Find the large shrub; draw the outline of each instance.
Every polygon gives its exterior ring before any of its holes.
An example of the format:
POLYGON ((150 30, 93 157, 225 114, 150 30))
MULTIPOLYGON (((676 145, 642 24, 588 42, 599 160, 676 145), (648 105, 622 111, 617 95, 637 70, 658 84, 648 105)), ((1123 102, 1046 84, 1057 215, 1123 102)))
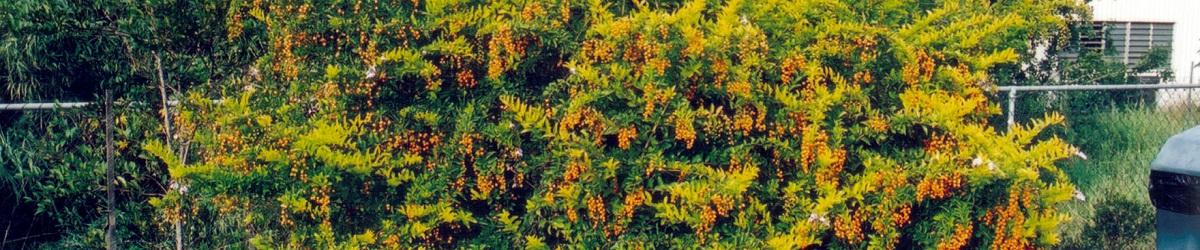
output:
POLYGON ((149 142, 144 147, 164 161, 174 182, 168 194, 150 202, 159 208, 163 229, 178 221, 185 223, 184 238, 191 245, 251 244, 262 247, 541 247, 564 245, 631 248, 681 246, 883 248, 1025 248, 1058 243, 1057 225, 1068 218, 1055 205, 1071 199, 1076 190, 1054 163, 1075 151, 1057 138, 1035 140, 1042 128, 1061 121, 1059 116, 998 131, 985 120, 999 111, 987 98, 992 66, 1019 64, 1029 50, 1060 30, 1076 8, 1075 1, 813 1, 570 2, 558 1, 234 1, 228 15, 229 39, 253 39, 270 44, 249 73, 226 83, 228 91, 218 103, 201 94, 192 94, 177 119, 175 143, 149 142))

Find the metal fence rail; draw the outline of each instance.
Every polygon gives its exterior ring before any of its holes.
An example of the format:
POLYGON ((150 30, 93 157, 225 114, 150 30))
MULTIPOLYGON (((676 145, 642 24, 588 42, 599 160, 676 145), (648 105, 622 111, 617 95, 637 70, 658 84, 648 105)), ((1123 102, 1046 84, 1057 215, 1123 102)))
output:
MULTIPOLYGON (((55 109, 69 109, 80 108, 103 103, 91 102, 40 102, 36 103, 0 103, 0 111, 13 111, 32 110, 55 109)), ((157 105, 157 104, 138 102, 114 102, 113 105, 127 105, 138 104, 157 105)), ((166 105, 173 106, 177 106, 180 102, 176 100, 168 100, 166 105)), ((211 102, 215 104, 220 104, 223 100, 212 100, 211 102)))
MULTIPOLYGON (((1153 90, 1176 89, 1200 89, 1200 84, 1183 84, 1163 83, 1161 84, 1128 84, 1106 85, 1041 85, 1019 86, 998 86, 995 90, 998 92, 1007 92, 1008 96, 1006 113, 1007 117, 1007 125, 1012 126, 1015 122, 1015 106, 1018 92, 1055 91, 1077 91, 1100 90, 1153 90)), ((95 102, 66 102, 56 103, 10 103, 8 104, 0 103, 0 111, 14 111, 29 110, 52 109, 65 109, 80 108, 96 104, 95 102)), ((170 106, 174 106, 178 105, 178 100, 171 100, 166 103, 170 106)), ((214 103, 220 103, 222 100, 213 100, 214 103)))
POLYGON ((1068 91, 1091 90, 1133 90, 1156 89, 1172 89, 1195 88, 1200 88, 1200 84, 1178 84, 1165 83, 1161 84, 1130 84, 1108 85, 1043 85, 1021 86, 998 86, 997 90, 1005 92, 1030 91, 1068 91))
POLYGON ((20 103, 0 104, 0 111, 7 110, 29 110, 52 109, 62 109, 79 108, 84 107, 96 104, 93 102, 65 102, 61 103, 20 103))
MULTIPOLYGON (((1021 86, 1000 86, 995 89, 999 92, 1008 92, 1007 109, 1007 126, 1013 126, 1015 117, 1017 93, 1023 91, 1027 92, 1042 91, 1077 91, 1100 90, 1154 90, 1177 89, 1195 89, 1200 88, 1200 84, 1185 84, 1164 83, 1160 84, 1128 84, 1106 85, 1043 85, 1021 86)), ((1189 93, 1188 98, 1192 97, 1189 93)))

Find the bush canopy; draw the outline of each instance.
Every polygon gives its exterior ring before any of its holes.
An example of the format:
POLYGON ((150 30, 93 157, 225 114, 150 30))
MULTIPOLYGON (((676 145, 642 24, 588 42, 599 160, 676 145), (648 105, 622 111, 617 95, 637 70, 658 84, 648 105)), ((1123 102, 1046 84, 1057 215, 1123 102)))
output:
POLYGON ((1080 195, 1057 163, 1079 152, 1058 138, 1039 134, 1063 118, 1053 114, 1027 125, 997 128, 987 122, 1000 108, 989 100, 997 66, 1016 68, 1029 63, 1040 46, 1053 46, 1083 9, 1076 1, 896 0, 862 1, 804 0, 583 1, 333 0, 279 1, 231 0, 224 13, 224 35, 209 43, 217 56, 252 59, 197 79, 179 94, 182 104, 168 118, 171 134, 132 143, 154 157, 148 168, 166 168, 162 193, 144 201, 150 214, 131 218, 152 223, 164 242, 180 230, 187 247, 252 246, 256 248, 656 248, 719 247, 742 248, 970 248, 1023 249, 1058 244, 1058 224, 1070 218, 1057 207, 1080 195))

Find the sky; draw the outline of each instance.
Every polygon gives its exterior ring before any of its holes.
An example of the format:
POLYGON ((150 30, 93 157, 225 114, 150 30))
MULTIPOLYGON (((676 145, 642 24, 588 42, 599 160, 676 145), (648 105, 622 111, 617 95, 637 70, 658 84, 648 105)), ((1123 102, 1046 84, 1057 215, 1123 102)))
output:
MULTIPOLYGON (((1175 74, 1175 79, 1167 79, 1167 82, 1188 83, 1190 71, 1189 67, 1193 62, 1200 63, 1200 0, 1094 0, 1088 4, 1092 7, 1094 20, 1101 21, 1145 21, 1174 22, 1174 33, 1172 57, 1172 67, 1175 74)), ((1195 83, 1200 83, 1200 68, 1197 68, 1196 76, 1192 76, 1195 83)))

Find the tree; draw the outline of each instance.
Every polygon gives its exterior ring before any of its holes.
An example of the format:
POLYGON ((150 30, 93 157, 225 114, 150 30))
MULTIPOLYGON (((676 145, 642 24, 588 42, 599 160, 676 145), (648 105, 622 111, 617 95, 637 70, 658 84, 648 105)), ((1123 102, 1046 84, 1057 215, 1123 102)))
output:
MULTIPOLYGON (((1140 60, 1131 65, 1127 65, 1119 60, 1111 60, 1117 53, 1113 46, 1107 46, 1105 50, 1092 50, 1079 44, 1080 38, 1103 38, 1092 29, 1093 23, 1089 20, 1082 20, 1070 28, 1055 45, 1044 47, 1046 57, 1031 63, 1036 67, 1006 68, 999 72, 1012 76, 1001 85, 1094 85, 1139 84, 1145 83, 1139 76, 1150 74, 1159 79, 1172 79, 1174 74, 1170 67, 1170 48, 1154 47, 1140 60)), ((1075 122, 1086 122, 1094 113, 1116 107, 1132 107, 1156 103, 1156 90, 1128 91, 1082 91, 1022 92, 1018 98, 1016 115, 1018 120, 1027 120, 1051 113, 1062 113, 1075 122)))
POLYGON ((244 72, 243 67, 257 55, 251 52, 259 46, 239 40, 225 39, 225 19, 223 14, 228 4, 222 1, 162 1, 140 2, 118 1, 95 1, 84 4, 50 1, 15 0, 0 7, 5 19, 0 24, 3 35, 0 51, 4 70, 0 77, 4 78, 5 91, 0 100, 37 100, 45 98, 91 99, 103 89, 134 95, 158 85, 156 57, 161 57, 165 64, 166 77, 171 88, 186 89, 193 85, 222 80, 227 74, 244 72))
POLYGON ((147 220, 155 211, 146 202, 151 195, 163 193, 168 185, 165 170, 145 162, 147 155, 137 145, 146 140, 165 136, 160 112, 169 95, 187 90, 193 93, 221 93, 208 84, 223 81, 227 75, 245 75, 247 65, 260 54, 262 45, 251 41, 225 38, 227 1, 45 1, 11 0, 0 6, 0 103, 39 101, 99 101, 102 92, 111 90, 122 105, 118 105, 116 130, 117 152, 117 207, 110 207, 104 198, 104 170, 102 124, 95 106, 75 111, 0 112, 0 193, 4 193, 0 223, 7 224, 5 248, 46 243, 45 247, 102 248, 104 219, 110 210, 116 210, 118 216, 117 237, 125 239, 123 247, 161 248, 157 227, 147 220))

